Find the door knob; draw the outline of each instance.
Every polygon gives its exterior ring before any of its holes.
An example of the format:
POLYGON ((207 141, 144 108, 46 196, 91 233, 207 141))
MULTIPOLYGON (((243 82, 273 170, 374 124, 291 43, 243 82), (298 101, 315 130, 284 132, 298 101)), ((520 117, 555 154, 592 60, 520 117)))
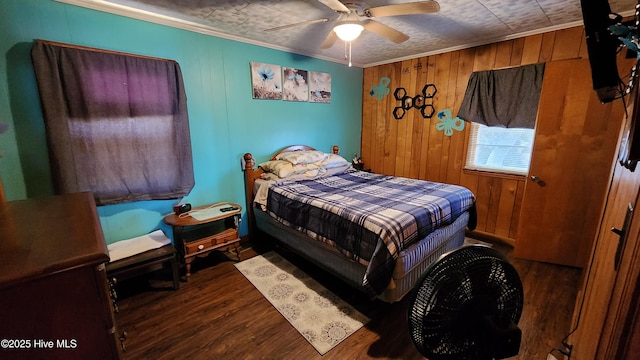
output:
POLYGON ((530 180, 535 183, 542 187, 544 187, 546 185, 544 181, 539 178, 538 176, 532 175, 531 177, 530 175, 530 180))

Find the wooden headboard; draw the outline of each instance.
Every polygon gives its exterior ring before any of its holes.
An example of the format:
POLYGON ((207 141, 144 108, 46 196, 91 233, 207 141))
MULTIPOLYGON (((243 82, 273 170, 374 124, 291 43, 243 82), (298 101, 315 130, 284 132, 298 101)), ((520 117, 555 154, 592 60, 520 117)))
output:
MULTIPOLYGON (((249 236, 252 237, 255 230, 254 205, 254 192, 253 192, 256 179, 259 179, 263 171, 261 168, 253 169, 256 165, 255 161, 251 153, 245 153, 243 157, 244 162, 244 166, 243 170, 244 172, 245 190, 246 206, 248 218, 249 236)), ((275 160, 279 154, 287 152, 307 150, 316 150, 315 148, 305 145, 293 145, 284 148, 276 152, 269 160, 275 160)), ((338 154, 339 150, 338 146, 334 145, 332 149, 333 154, 338 154)))

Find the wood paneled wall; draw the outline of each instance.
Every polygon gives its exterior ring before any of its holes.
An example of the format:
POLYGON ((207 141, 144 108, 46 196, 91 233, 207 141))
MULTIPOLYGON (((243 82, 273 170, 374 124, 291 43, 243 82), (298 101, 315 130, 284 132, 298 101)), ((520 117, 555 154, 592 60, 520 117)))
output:
POLYGON ((361 155, 367 167, 378 173, 464 185, 472 190, 477 196, 478 224, 476 231, 481 235, 489 235, 513 244, 517 236, 519 216, 526 177, 520 176, 491 174, 463 169, 466 156, 466 146, 469 133, 467 124, 462 132, 454 131, 453 136, 446 136, 435 128, 439 120, 436 116, 424 119, 417 109, 409 109, 401 120, 395 120, 392 110, 401 103, 394 98, 395 88, 404 88, 410 97, 421 93, 425 84, 436 84, 437 92, 432 102, 437 112, 448 108, 456 116, 465 92, 468 80, 473 71, 489 70, 552 61, 588 57, 583 28, 580 26, 472 48, 372 67, 364 69, 363 110, 361 155), (389 93, 380 100, 369 93, 375 86, 379 86, 381 77, 390 77, 389 93))

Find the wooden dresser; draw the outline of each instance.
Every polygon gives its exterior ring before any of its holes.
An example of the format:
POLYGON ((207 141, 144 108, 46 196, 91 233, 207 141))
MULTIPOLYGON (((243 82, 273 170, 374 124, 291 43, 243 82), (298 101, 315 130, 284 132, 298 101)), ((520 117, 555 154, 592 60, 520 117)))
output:
POLYGON ((0 203, 0 341, 0 359, 119 359, 121 355, 121 343, 114 320, 113 307, 104 265, 109 259, 92 193, 73 194, 0 203))

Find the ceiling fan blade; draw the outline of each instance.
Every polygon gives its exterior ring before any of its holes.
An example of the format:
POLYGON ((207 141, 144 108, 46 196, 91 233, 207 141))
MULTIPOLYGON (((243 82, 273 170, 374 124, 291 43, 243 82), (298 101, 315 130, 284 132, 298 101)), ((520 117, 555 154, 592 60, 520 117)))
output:
POLYGON ((336 33, 332 30, 331 30, 323 42, 320 47, 322 49, 326 49, 330 48, 334 44, 337 39, 337 37, 336 33))
POLYGON ((386 38, 396 43, 401 43, 409 39, 409 36, 401 32, 379 22, 371 20, 367 20, 363 22, 364 29, 386 38))
POLYGON ((346 12, 348 13, 350 11, 343 3, 338 0, 317 0, 333 10, 337 12, 346 12))
POLYGON ((365 9, 364 12, 367 17, 379 17, 403 15, 434 13, 438 12, 441 9, 437 1, 420 1, 410 3, 386 5, 365 9))
POLYGON ((304 22, 295 23, 276 27, 271 28, 263 30, 264 31, 275 31, 289 28, 294 27, 312 24, 318 23, 322 23, 334 20, 335 19, 323 18, 321 19, 304 21, 304 22))

